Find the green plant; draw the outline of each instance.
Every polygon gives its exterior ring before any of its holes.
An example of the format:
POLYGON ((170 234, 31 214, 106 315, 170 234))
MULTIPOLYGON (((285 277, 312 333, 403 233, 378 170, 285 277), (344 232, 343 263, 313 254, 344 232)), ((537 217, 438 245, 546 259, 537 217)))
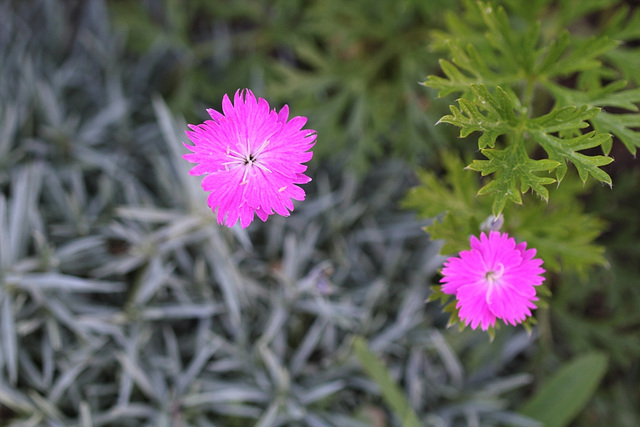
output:
MULTIPOLYGON (((478 133, 477 145, 485 159, 474 159, 465 168, 482 174, 482 185, 471 173, 461 171, 463 164, 454 156, 443 154, 447 173, 442 181, 428 171, 421 175, 422 185, 410 192, 403 203, 427 217, 439 217, 426 229, 433 237, 444 241, 443 253, 456 252, 466 247, 469 235, 478 233, 485 218, 505 216, 505 229, 537 248, 548 270, 566 274, 575 271, 583 273, 592 265, 605 265, 604 249, 595 242, 605 226, 603 222, 583 212, 578 197, 593 188, 588 179, 612 185, 612 179, 604 168, 611 163, 612 134, 633 154, 640 143, 640 135, 630 128, 640 119, 637 104, 640 100, 640 89, 625 89, 624 72, 616 68, 617 63, 608 61, 608 54, 615 51, 619 43, 603 34, 587 38, 573 36, 551 23, 545 26, 533 20, 515 25, 503 7, 493 3, 468 1, 463 19, 454 18, 454 12, 447 12, 448 31, 435 31, 433 47, 447 51, 449 59, 440 60, 443 76, 430 75, 424 84, 437 90, 440 96, 459 95, 456 106, 438 122, 459 126, 462 139, 478 133), (624 114, 601 111, 613 107, 630 111, 624 114), (550 195, 551 184, 557 184, 550 195)), ((632 26, 637 18, 632 16, 628 24, 632 26)))
MULTIPOLYGON (((429 76, 424 85, 433 89, 451 105, 450 112, 438 121, 458 127, 464 141, 442 153, 442 171, 419 171, 420 185, 409 192, 402 203, 432 221, 424 229, 443 243, 441 253, 452 254, 468 248, 468 237, 499 223, 503 229, 538 250, 548 272, 546 286, 539 288, 539 296, 544 296, 538 318, 541 337, 540 360, 551 360, 598 349, 606 352, 614 366, 627 370, 637 354, 638 342, 632 336, 637 327, 635 311, 627 308, 638 296, 626 286, 637 273, 622 266, 637 254, 636 232, 625 220, 624 206, 632 206, 635 193, 628 187, 637 174, 627 172, 640 145, 639 120, 640 89, 633 68, 640 56, 637 46, 639 11, 622 2, 550 2, 544 0, 533 2, 464 2, 461 10, 445 11, 446 29, 433 31, 432 49, 443 53, 440 74, 429 76), (614 185, 613 191, 599 184, 614 185)), ((616 393, 606 388, 592 399, 601 406, 589 406, 578 419, 585 424, 614 417, 619 425, 633 425, 634 416, 611 396, 616 393)), ((458 323, 456 304, 436 286, 429 299, 442 301, 451 323, 458 323)), ((617 379, 617 368, 611 367, 607 375, 617 379)), ((547 414, 547 420, 560 415, 558 411, 547 414)))

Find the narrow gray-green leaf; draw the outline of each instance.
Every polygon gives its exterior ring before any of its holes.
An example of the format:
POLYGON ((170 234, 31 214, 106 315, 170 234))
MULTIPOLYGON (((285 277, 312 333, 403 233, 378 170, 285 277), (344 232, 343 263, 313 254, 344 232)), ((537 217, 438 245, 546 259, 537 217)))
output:
POLYGON ((37 410, 30 400, 19 391, 12 387, 8 387, 3 384, 0 384, 0 403, 5 406, 16 412, 33 413, 37 410))
POLYGON ((15 274, 7 277, 7 281, 11 281, 18 287, 24 289, 36 288, 40 290, 45 290, 54 289, 72 292, 85 292, 108 293, 120 292, 126 289, 123 283, 106 281, 91 280, 69 275, 54 273, 30 273, 21 275, 15 274))
POLYGON ((5 293, 2 303, 2 311, 1 315, 2 323, 2 348, 3 348, 6 360, 6 365, 10 383, 15 386, 18 378, 18 357, 17 359, 18 346, 16 334, 16 329, 13 304, 12 298, 10 294, 5 293))

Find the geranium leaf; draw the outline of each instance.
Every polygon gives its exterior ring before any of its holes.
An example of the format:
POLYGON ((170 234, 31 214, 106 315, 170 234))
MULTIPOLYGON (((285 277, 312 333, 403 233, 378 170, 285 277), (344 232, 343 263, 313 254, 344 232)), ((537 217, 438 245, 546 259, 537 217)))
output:
POLYGON ((481 188, 477 194, 491 194, 494 198, 492 209, 493 214, 497 217, 505 207, 506 201, 510 200, 517 204, 522 204, 521 194, 531 188, 545 200, 548 200, 549 194, 545 186, 557 181, 550 177, 540 176, 535 172, 551 171, 559 166, 560 162, 548 159, 533 160, 528 157, 522 145, 511 145, 503 150, 487 149, 482 150, 482 154, 486 156, 489 160, 474 160, 467 168, 480 172, 484 176, 498 172, 493 180, 481 188), (520 182, 520 188, 517 187, 520 182))

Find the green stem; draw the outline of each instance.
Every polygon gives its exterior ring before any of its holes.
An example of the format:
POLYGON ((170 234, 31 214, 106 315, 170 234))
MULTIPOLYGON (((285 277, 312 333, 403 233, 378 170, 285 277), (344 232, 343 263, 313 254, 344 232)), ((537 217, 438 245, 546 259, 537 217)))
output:
POLYGON ((526 109, 528 119, 531 118, 533 113, 533 106, 534 94, 535 80, 528 75, 526 79, 526 84, 524 89, 523 98, 522 96, 523 105, 526 109))

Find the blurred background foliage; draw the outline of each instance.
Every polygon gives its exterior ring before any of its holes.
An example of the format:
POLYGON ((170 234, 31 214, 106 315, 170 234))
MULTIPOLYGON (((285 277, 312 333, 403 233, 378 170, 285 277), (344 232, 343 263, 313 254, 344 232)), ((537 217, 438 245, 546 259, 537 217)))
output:
POLYGON ((168 1, 163 3, 118 1, 111 2, 116 28, 125 28, 128 35, 128 46, 136 53, 158 50, 169 51, 175 60, 164 70, 165 80, 160 89, 170 106, 192 120, 202 119, 202 105, 216 105, 224 94, 239 86, 248 86, 275 102, 288 103, 298 114, 308 116, 315 127, 322 129, 325 139, 333 143, 315 147, 316 154, 361 174, 375 161, 390 155, 403 158, 413 165, 424 164, 432 157, 434 147, 445 146, 447 139, 431 125, 438 119, 430 110, 428 95, 417 84, 438 61, 427 49, 428 32, 438 25, 439 11, 449 2, 412 0, 372 2, 361 0, 353 1, 346 7, 341 2, 285 0, 269 1, 205 1, 200 0, 168 1))
MULTIPOLYGON (((572 258, 549 264, 548 284, 553 292, 549 307, 537 311, 538 323, 531 337, 521 328, 501 328, 491 344, 483 333, 446 328, 447 318, 437 304, 424 304, 442 261, 440 244, 420 229, 433 223, 398 206, 406 191, 421 182, 413 171, 420 165, 432 186, 433 204, 447 204, 434 196, 465 178, 455 159, 475 156, 475 143, 459 140, 453 126, 434 126, 452 101, 417 83, 438 72, 438 35, 455 28, 456 17, 468 13, 470 2, 326 0, 174 0, 156 1, 4 0, 0 10, 0 425, 19 426, 379 426, 402 425, 393 410, 411 407, 423 425, 541 425, 533 419, 543 398, 565 390, 556 386, 596 371, 608 359, 608 369, 596 392, 562 424, 640 426, 640 322, 638 196, 637 162, 618 140, 611 147, 613 190, 594 185, 560 187, 558 201, 580 200, 561 209, 578 209, 583 220, 562 226, 574 234, 605 230, 597 244, 607 250, 591 254, 594 266, 585 271, 562 271, 572 258), (245 230, 218 228, 197 179, 188 175, 181 144, 187 124, 205 120, 205 108, 219 108, 222 95, 247 86, 277 106, 287 102, 294 114, 305 115, 319 135, 305 200, 290 218, 274 218, 245 230), (378 366, 371 354, 384 363, 389 375, 369 376, 362 363, 378 366), (380 390, 376 383, 393 380, 401 391, 380 390)), ((502 1, 515 27, 542 20, 544 34, 554 35, 564 28, 579 36, 606 34, 622 44, 607 57, 636 88, 640 63, 637 4, 630 1, 515 1, 502 1)), ((459 219, 477 224, 483 200, 468 194, 459 219)), ((523 220, 559 227, 563 210, 549 220, 533 212, 523 220)))

